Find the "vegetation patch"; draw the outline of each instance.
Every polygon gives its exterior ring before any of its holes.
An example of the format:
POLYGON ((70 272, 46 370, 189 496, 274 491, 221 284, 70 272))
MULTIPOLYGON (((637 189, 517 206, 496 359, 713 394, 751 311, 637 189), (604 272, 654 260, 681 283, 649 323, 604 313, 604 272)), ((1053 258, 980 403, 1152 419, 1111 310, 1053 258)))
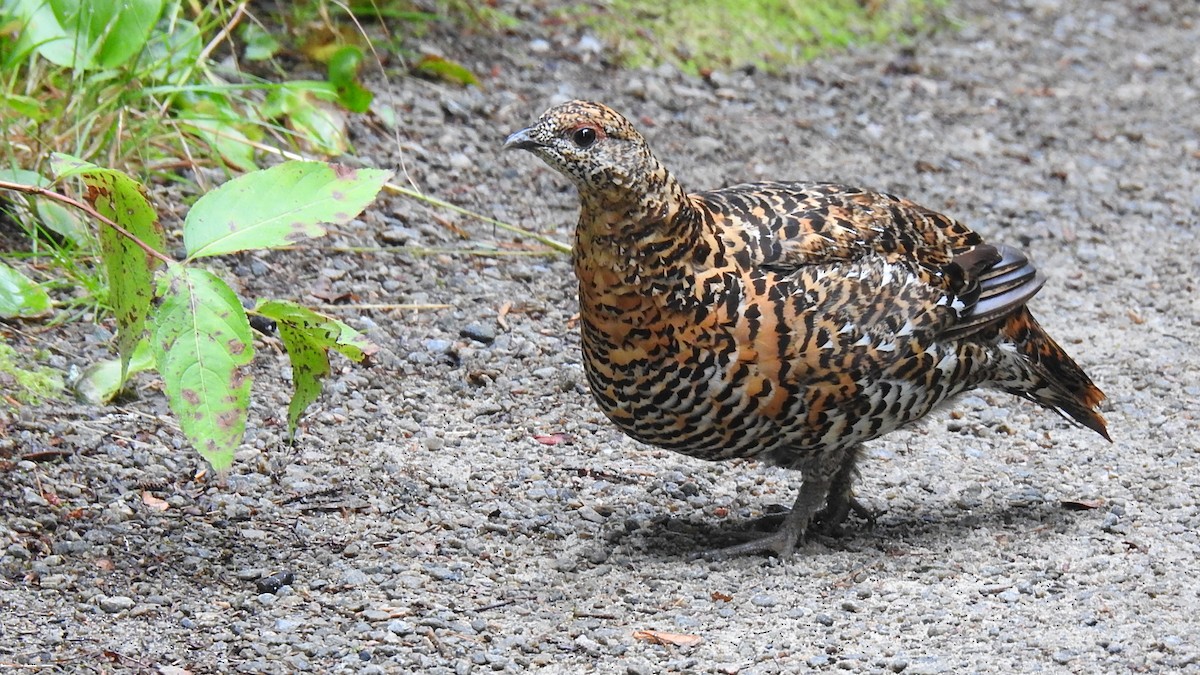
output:
POLYGON ((33 359, 18 354, 16 349, 0 341, 0 389, 5 393, 0 399, 0 406, 9 407, 16 405, 38 405, 59 396, 63 388, 62 374, 56 369, 30 362, 40 359, 42 354, 33 359))
POLYGON ((646 3, 635 0, 612 0, 602 9, 590 8, 582 19, 614 46, 628 65, 637 66, 671 62, 692 73, 715 69, 751 67, 772 71, 809 60, 820 53, 859 44, 896 40, 905 41, 942 21, 946 0, 764 0, 757 2, 731 2, 727 0, 671 0, 661 3, 646 3))

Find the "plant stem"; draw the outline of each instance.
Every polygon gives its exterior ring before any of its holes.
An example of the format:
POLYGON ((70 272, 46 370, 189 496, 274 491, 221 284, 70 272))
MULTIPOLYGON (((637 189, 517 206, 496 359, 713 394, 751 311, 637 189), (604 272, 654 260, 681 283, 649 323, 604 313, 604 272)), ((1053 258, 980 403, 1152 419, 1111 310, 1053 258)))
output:
POLYGON ((158 251, 138 238, 125 228, 98 212, 90 205, 49 189, 38 186, 11 182, 0 180, 0 188, 43 197, 69 205, 81 210, 108 226, 140 247, 150 256, 157 259, 166 264, 172 264, 177 262, 172 258, 158 251))

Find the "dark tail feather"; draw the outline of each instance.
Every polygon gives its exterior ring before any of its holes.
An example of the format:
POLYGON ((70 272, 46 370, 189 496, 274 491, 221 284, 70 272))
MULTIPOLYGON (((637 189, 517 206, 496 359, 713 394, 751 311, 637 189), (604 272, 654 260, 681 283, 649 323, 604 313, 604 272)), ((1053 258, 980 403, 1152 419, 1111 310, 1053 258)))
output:
POLYGON ((1095 409, 1107 397, 1071 358, 1044 330, 1025 307, 1008 317, 1000 332, 1015 343, 1019 352, 1027 358, 1032 367, 1035 380, 1022 386, 1005 386, 1007 391, 1045 406, 1095 431, 1111 442, 1104 417, 1095 409))

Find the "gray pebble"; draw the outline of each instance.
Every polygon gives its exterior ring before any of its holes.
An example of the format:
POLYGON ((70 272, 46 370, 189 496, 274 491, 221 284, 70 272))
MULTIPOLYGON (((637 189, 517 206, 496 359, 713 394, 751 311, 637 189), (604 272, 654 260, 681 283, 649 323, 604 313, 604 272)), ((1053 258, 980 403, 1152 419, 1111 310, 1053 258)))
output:
POLYGON ((769 594, 757 594, 751 598, 751 604, 761 607, 773 607, 777 605, 779 601, 775 595, 769 594))
POLYGON ((97 600, 98 604, 103 611, 109 613, 115 613, 131 609, 135 604, 132 598, 125 596, 106 596, 100 595, 97 600))
POLYGON ((460 336, 485 344, 492 344, 496 338, 496 329, 492 324, 480 322, 471 322, 462 328, 460 332, 460 336))

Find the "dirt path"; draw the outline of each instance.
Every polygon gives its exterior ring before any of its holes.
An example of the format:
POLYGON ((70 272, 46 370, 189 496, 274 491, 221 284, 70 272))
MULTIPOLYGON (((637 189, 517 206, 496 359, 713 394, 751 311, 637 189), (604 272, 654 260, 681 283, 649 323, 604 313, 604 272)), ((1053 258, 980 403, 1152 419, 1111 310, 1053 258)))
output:
MULTIPOLYGON (((385 95, 406 129, 405 165, 418 185, 456 203, 569 240, 576 198, 566 182, 528 156, 499 153, 501 139, 563 97, 594 97, 630 114, 687 186, 699 189, 754 178, 832 179, 895 192, 960 217, 992 240, 1020 245, 1050 277, 1033 310, 1107 392, 1112 445, 1018 399, 986 392, 965 398, 938 417, 871 445, 859 492, 884 514, 873 531, 854 522, 844 539, 812 541, 791 561, 751 558, 716 565, 685 560, 776 504, 790 504, 798 477, 749 463, 710 465, 640 446, 611 429, 587 397, 573 324, 574 280, 565 257, 394 253, 279 252, 235 261, 243 297, 349 294, 357 303, 449 303, 454 309, 413 312, 351 311, 343 315, 386 347, 373 368, 342 367, 294 450, 284 445, 285 359, 262 344, 251 429, 234 471, 220 484, 181 443, 149 378, 139 399, 105 411, 65 405, 23 410, 0 437, 0 453, 19 459, 0 468, 0 662, 68 671, 225 672, 671 672, 1200 672, 1200 469, 1200 313, 1196 297, 1200 271, 1200 6, 1193 2, 969 2, 961 8, 965 26, 918 45, 911 59, 888 47, 832 57, 783 77, 717 73, 709 83, 664 71, 623 72, 606 66, 587 39, 548 31, 479 41, 468 53, 475 72, 496 74, 477 92, 398 80, 385 95), (699 636, 698 646, 660 646, 632 638, 642 628, 699 636), (274 594, 259 578, 284 570, 295 580, 274 594), (166 511, 145 504, 144 494, 166 501, 166 511)), ((474 237, 462 242, 412 202, 391 201, 331 238, 329 244, 512 249, 503 233, 455 217, 474 237)), ((80 324, 46 335, 64 369, 101 353, 105 332, 80 324)), ((362 139, 358 155, 380 167, 400 160, 391 141, 362 139)))

